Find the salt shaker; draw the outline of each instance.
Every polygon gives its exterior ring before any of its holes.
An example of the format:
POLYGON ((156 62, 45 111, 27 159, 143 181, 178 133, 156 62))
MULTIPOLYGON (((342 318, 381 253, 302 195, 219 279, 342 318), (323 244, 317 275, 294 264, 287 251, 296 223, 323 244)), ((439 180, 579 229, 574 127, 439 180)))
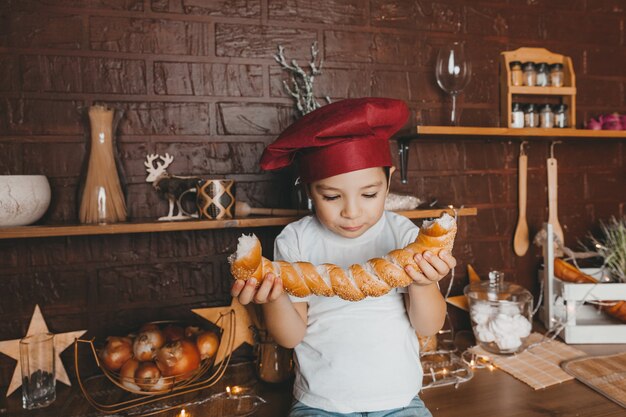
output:
POLYGON ((535 104, 530 103, 526 105, 524 116, 524 127, 530 128, 539 127, 539 114, 535 105, 535 104))
POLYGON ((541 107, 540 114, 540 127, 545 128, 550 128, 554 127, 554 115, 552 109, 552 107, 548 104, 546 104, 541 107))
POLYGON ((512 102, 511 121, 511 128, 523 128, 525 123, 524 122, 524 114, 521 103, 517 102, 512 102))
POLYGON ((511 85, 514 86, 519 86, 523 85, 523 78, 522 65, 520 61, 513 61, 509 63, 510 68, 511 80, 511 85))
POLYGON ((543 62, 536 65, 536 85, 538 86, 545 87, 549 85, 550 77, 550 71, 547 63, 543 62))
POLYGON ((522 65, 523 72, 523 85, 528 86, 535 86, 536 84, 536 68, 534 63, 532 62, 527 62, 522 65))
POLYGON ((558 128, 568 128, 568 119, 567 110, 568 106, 565 104, 560 104, 555 107, 554 116, 554 126, 558 128))
POLYGON ((563 65, 559 63, 555 63, 555 64, 550 65, 550 81, 552 86, 557 87, 562 87, 564 83, 564 80, 563 65))

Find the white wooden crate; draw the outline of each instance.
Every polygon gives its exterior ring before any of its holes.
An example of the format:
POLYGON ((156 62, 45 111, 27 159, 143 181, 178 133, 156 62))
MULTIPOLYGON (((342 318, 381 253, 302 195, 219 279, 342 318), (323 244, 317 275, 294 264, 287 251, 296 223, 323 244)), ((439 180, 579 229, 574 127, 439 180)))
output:
MULTIPOLYGON (((545 223, 544 228, 547 238, 544 248, 544 268, 539 271, 539 279, 543 279, 544 284, 543 303, 540 313, 540 318, 547 329, 551 330, 560 323, 565 324, 564 330, 560 335, 566 343, 579 344, 612 343, 626 343, 626 324, 610 317, 591 305, 583 304, 583 300, 626 300, 626 283, 608 283, 596 284, 570 283, 562 281, 554 276, 554 237, 552 225, 545 223)), ((592 276, 600 272, 596 269, 583 269, 582 271, 592 276)))

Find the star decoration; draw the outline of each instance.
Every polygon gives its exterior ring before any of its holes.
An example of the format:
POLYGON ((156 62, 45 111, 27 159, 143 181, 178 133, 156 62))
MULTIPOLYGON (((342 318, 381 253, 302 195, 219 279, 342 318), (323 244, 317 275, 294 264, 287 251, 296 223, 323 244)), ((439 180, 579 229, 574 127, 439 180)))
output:
MULTIPOLYGON (((55 359, 55 371, 57 380, 71 387, 70 380, 61 360, 60 355, 63 351, 73 344, 75 339, 79 337, 87 331, 85 330, 81 330, 71 332, 55 334, 54 337, 55 359)), ((20 338, 14 340, 0 341, 0 352, 16 360, 17 362, 6 396, 10 395, 18 388, 22 385, 19 345, 20 338)), ((36 305, 26 336, 30 336, 39 333, 50 333, 38 305, 36 305)))
MULTIPOLYGON (((218 364, 227 356, 234 351, 244 343, 254 345, 254 341, 251 329, 252 324, 250 316, 245 306, 239 303, 237 299, 233 298, 230 306, 195 309, 191 310, 196 314, 211 322, 218 324, 218 319, 223 316, 227 315, 232 310, 235 314, 234 342, 232 346, 232 350, 228 351, 227 340, 223 340, 218 349, 215 363, 218 364)), ((225 317, 220 323, 222 327, 224 338, 228 338, 229 329, 227 317, 225 317)))

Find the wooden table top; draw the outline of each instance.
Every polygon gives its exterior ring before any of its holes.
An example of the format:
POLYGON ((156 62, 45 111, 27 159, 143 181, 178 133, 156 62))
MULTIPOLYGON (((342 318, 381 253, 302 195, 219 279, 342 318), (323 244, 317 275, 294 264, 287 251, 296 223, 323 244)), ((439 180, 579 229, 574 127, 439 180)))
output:
MULTIPOLYGON (((420 395, 434 417, 456 417, 460 416, 485 417, 503 416, 512 417, 576 416, 585 417, 626 417, 626 410, 617 404, 578 381, 574 380, 540 390, 536 390, 501 370, 480 369, 475 371, 474 377, 469 381, 460 385, 456 389, 452 386, 439 387, 425 390, 420 395)), ((601 355, 622 352, 626 349, 626 345, 574 345, 579 349, 593 355, 601 355)))
MULTIPOLYGON (((575 380, 541 390, 535 390, 501 370, 478 369, 471 380, 456 387, 449 386, 426 389, 421 395, 434 417, 457 417, 461 415, 470 415, 474 417, 492 417, 496 416, 519 417, 561 416, 602 417, 626 417, 626 410, 583 384, 575 380)), ((29 411, 22 410, 19 390, 9 398, 0 397, 0 416, 21 417, 39 417, 58 416, 61 410, 64 417, 89 417, 103 415, 96 413, 84 399, 77 386, 69 388, 61 384, 57 388, 57 400, 50 407, 39 410, 29 411)), ((291 391, 291 382, 279 384, 256 383, 255 392, 267 401, 253 415, 259 417, 277 417, 286 416, 292 400, 291 391)), ((576 345, 576 347, 592 355, 610 354, 624 351, 626 345, 576 345)), ((156 416, 176 417, 179 411, 165 410, 156 416)), ((208 408, 204 417, 220 416, 215 409, 208 408)))

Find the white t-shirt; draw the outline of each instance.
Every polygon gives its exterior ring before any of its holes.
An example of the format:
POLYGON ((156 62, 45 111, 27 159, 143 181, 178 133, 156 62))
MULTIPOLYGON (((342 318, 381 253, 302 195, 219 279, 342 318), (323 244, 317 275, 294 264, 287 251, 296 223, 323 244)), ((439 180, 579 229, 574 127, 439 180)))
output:
MULTIPOLYGON (((308 406, 341 413, 379 411, 407 406, 421 388, 423 373, 419 357, 419 344, 405 309, 402 290, 394 289, 382 297, 368 297, 358 302, 349 302, 336 297, 311 296, 303 298, 291 297, 293 302, 308 301, 308 327, 303 340, 295 348, 297 372, 294 387, 294 397, 308 406)), ((385 212, 380 220, 362 235, 355 239, 344 238, 329 231, 313 216, 309 216, 287 226, 276 239, 274 253, 276 260, 307 261, 315 264, 332 263, 345 268, 355 263, 363 263, 369 259, 386 255, 389 251, 404 247, 415 240, 419 230, 409 219, 391 212, 385 212)))

